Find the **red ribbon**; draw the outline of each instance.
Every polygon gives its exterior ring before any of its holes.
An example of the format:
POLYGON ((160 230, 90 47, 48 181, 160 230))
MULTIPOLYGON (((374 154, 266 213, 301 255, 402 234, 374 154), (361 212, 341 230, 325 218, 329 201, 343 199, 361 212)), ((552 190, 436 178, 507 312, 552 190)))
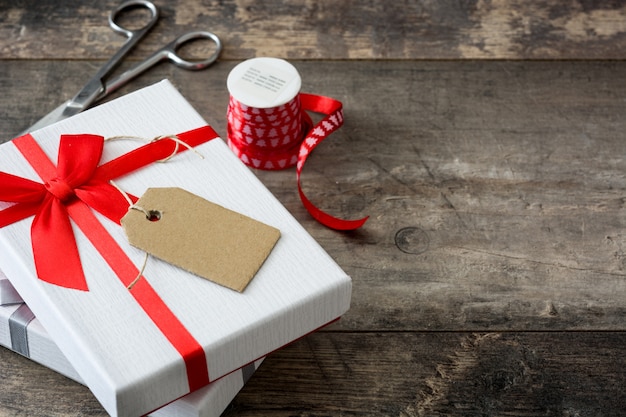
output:
POLYGON ((243 105, 231 96, 228 111, 228 142, 230 147, 243 162, 254 168, 273 170, 285 168, 296 165, 298 193, 305 208, 319 223, 336 230, 353 230, 359 228, 367 221, 368 217, 356 220, 346 220, 335 217, 316 207, 305 195, 301 186, 301 172, 308 156, 320 143, 343 124, 343 111, 341 102, 331 98, 312 94, 300 93, 292 100, 284 105, 275 108, 259 109, 243 105), (314 125, 307 113, 301 110, 319 113, 326 115, 320 122, 314 125))
POLYGON ((34 144, 34 139, 29 134, 12 142, 24 154, 30 154, 29 160, 43 180, 43 184, 4 173, 0 173, 0 180, 4 184, 0 190, 0 200, 19 203, 9 209, 14 213, 26 217, 35 214, 31 229, 31 237, 35 264, 39 278, 52 284, 84 291, 88 290, 68 212, 73 205, 85 204, 117 223, 128 210, 128 203, 120 192, 108 183, 93 177, 102 154, 104 138, 100 136, 86 135, 63 135, 60 141, 58 157, 58 164, 55 168, 40 148, 34 144))
MULTIPOLYGON (((109 184, 110 180, 128 174, 149 164, 168 157, 177 149, 174 141, 160 140, 141 147, 99 166, 104 140, 101 136, 89 135, 62 135, 60 140, 57 167, 47 156, 31 135, 27 134, 12 141, 44 182, 39 183, 10 174, 0 172, 0 201, 16 203, 0 212, 0 228, 34 215, 31 231, 33 254, 38 277, 44 281, 68 288, 87 291, 87 284, 70 220, 71 218, 103 257, 126 288, 135 280, 140 272, 99 221, 92 210, 97 211, 118 224, 128 209, 128 203, 118 190, 109 184)), ((155 324, 185 360, 190 390, 195 390, 209 383, 208 369, 203 349, 144 278, 140 279, 130 292, 155 324)), ((177 135, 179 139, 193 147, 218 137, 211 127, 207 126, 177 135)))

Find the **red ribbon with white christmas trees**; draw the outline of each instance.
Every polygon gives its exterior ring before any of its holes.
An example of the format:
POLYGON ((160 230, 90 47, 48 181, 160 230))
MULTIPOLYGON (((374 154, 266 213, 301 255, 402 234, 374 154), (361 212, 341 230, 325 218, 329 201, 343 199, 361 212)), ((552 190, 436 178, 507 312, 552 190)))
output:
POLYGON ((231 96, 227 113, 228 125, 228 144, 232 151, 246 164, 254 168, 268 170, 284 169, 296 165, 298 191, 304 206, 315 219, 326 226, 338 230, 353 230, 362 226, 369 217, 356 220, 346 220, 335 217, 316 207, 305 195, 301 186, 301 172, 308 156, 320 143, 343 124, 343 107, 341 102, 332 98, 313 94, 299 93, 291 100, 284 104, 275 107, 259 108, 245 105, 231 96), (326 115, 320 122, 314 125, 306 110, 326 115))

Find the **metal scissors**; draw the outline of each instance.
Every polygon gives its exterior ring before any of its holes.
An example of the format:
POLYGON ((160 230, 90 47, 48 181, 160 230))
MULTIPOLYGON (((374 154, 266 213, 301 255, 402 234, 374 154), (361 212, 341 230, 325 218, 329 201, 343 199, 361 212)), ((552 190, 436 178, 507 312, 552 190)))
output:
POLYGON ((127 37, 126 41, 122 46, 97 72, 75 96, 58 107, 26 130, 30 132, 79 113, 119 88, 148 69, 164 60, 168 60, 178 67, 189 70, 198 70, 206 68, 216 61, 222 49, 222 44, 220 40, 215 34, 205 31, 190 32, 177 38, 157 51, 146 59, 110 81, 104 80, 117 66, 131 49, 147 34, 157 21, 159 17, 159 11, 154 4, 146 0, 130 0, 123 3, 110 13, 108 20, 109 26, 115 31, 127 37), (177 50, 184 44, 197 39, 207 39, 215 43, 215 50, 210 56, 203 60, 195 61, 189 61, 182 58, 177 54, 177 50), (135 8, 146 8, 150 13, 150 20, 142 28, 131 30, 116 24, 116 18, 121 14, 135 8))

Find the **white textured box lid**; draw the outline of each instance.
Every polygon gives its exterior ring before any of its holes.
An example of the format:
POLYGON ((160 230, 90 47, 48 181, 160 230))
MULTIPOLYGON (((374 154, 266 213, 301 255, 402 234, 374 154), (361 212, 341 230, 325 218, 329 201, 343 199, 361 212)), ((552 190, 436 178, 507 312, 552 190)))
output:
MULTIPOLYGON (((213 202, 278 228, 282 234, 275 248, 245 291, 240 293, 206 281, 151 257, 143 274, 162 299, 204 349, 210 378, 215 380, 261 357, 339 317, 349 309, 352 282, 345 273, 259 181, 229 150, 219 137, 195 148, 204 158, 188 151, 165 163, 155 163, 115 182, 127 192, 139 196, 149 187, 180 187, 213 202)), ((188 393, 189 388, 183 360, 112 272, 100 255, 76 227, 75 233, 90 292, 84 292, 51 285, 36 278, 30 241, 32 217, 0 229, 0 244, 4 253, 0 260, 1 268, 107 411, 114 416, 135 416, 145 414, 188 393)), ((52 160, 56 161, 60 134, 91 133, 106 137, 129 135, 148 138, 184 132, 207 124, 167 80, 35 132, 31 134, 52 160)), ((11 142, 0 146, 0 170, 38 181, 38 177, 11 142)), ((128 244, 120 226, 99 215, 101 223, 136 266, 142 265, 144 254, 128 244)), ((134 141, 116 141, 105 144, 103 162, 138 147, 134 141)))

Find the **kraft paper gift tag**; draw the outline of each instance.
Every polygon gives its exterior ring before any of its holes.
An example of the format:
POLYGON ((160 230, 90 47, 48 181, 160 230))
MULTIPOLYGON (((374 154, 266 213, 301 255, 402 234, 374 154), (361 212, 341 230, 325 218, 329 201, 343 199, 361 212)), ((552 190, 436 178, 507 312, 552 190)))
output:
POLYGON ((208 201, 181 188, 148 188, 145 193, 121 220, 130 244, 156 257, 223 286, 242 292, 254 276, 270 253, 280 236, 280 230, 208 201))

